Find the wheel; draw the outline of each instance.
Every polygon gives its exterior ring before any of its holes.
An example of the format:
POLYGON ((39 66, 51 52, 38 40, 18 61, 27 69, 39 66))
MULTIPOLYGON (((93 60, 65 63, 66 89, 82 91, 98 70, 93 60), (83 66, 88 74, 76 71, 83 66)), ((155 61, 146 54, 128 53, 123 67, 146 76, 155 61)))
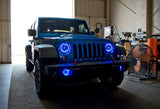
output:
POLYGON ((122 80, 123 82, 124 72, 115 72, 109 76, 105 77, 102 77, 101 80, 102 84, 106 87, 110 88, 114 88, 121 84, 122 80))
POLYGON ((32 46, 30 45, 26 45, 25 50, 26 59, 32 59, 32 46))
POLYGON ((34 68, 34 65, 28 60, 31 59, 32 59, 32 50, 31 45, 27 45, 25 48, 26 62, 26 68, 27 72, 32 72, 34 68))
POLYGON ((37 59, 36 58, 35 65, 35 81, 36 91, 39 97, 42 98, 43 98, 46 91, 47 90, 45 86, 47 86, 46 82, 46 78, 44 72, 45 74, 44 67, 43 65, 40 65, 40 61, 37 59))
POLYGON ((34 65, 30 62, 28 61, 30 60, 26 60, 26 68, 27 72, 32 72, 34 68, 34 65))

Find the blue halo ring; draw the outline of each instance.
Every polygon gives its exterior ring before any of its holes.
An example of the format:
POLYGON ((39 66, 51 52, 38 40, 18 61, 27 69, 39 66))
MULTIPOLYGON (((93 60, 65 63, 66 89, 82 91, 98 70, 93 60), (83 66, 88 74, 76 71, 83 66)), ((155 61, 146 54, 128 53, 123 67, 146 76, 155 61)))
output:
POLYGON ((66 55, 70 53, 71 51, 71 45, 69 43, 65 42, 64 42, 60 44, 60 50, 62 53, 66 55))
POLYGON ((106 42, 105 47, 106 52, 111 53, 113 53, 114 49, 114 45, 111 43, 107 43, 106 42))
POLYGON ((72 70, 67 69, 63 69, 62 73, 63 73, 64 76, 71 76, 72 74, 72 70))

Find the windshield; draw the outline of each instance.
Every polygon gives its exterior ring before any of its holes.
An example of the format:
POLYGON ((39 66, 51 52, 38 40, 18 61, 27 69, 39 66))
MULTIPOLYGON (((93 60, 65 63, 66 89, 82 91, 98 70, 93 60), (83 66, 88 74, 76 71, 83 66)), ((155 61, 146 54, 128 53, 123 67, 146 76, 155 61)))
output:
POLYGON ((85 21, 78 20, 64 19, 51 19, 47 18, 49 19, 45 18, 47 19, 40 19, 40 33, 66 33, 81 34, 89 34, 88 26, 87 25, 85 21))

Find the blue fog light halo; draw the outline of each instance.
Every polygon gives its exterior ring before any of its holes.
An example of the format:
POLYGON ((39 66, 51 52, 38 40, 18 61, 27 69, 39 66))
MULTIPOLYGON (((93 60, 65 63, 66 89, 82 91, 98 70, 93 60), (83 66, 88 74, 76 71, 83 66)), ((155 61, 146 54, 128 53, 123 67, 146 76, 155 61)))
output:
POLYGON ((72 70, 67 69, 63 69, 62 73, 63 73, 64 76, 71 76, 72 74, 72 70))
POLYGON ((120 72, 121 71, 122 71, 123 68, 121 64, 119 67, 120 72))
POLYGON ((105 48, 106 52, 111 53, 113 53, 114 49, 114 45, 113 44, 108 42, 108 43, 105 44, 105 48))
POLYGON ((69 43, 65 42, 64 42, 60 44, 60 50, 62 53, 66 55, 70 53, 71 51, 71 45, 69 43))

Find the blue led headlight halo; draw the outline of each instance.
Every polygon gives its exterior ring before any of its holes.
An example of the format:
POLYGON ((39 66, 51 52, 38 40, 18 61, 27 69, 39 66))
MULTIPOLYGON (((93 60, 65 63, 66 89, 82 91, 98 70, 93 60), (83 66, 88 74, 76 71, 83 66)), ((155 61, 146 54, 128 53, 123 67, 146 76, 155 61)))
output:
POLYGON ((113 53, 114 49, 114 45, 111 43, 109 42, 105 44, 105 48, 106 52, 111 53, 113 53))
POLYGON ((60 44, 60 51, 65 55, 69 54, 71 51, 71 45, 69 43, 65 42, 64 42, 60 44))

